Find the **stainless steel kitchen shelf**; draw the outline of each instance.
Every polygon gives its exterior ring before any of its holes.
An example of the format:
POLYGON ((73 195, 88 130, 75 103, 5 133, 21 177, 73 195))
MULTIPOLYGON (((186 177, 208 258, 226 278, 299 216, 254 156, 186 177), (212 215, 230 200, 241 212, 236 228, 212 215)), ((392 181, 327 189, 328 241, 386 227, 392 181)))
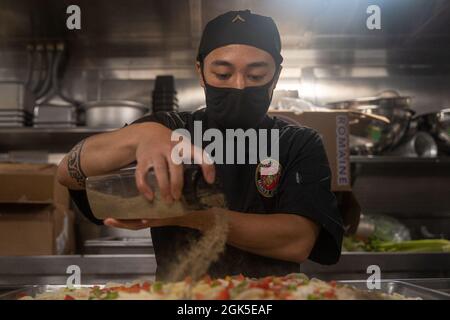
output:
POLYGON ((147 236, 148 237, 143 238, 109 237, 100 238, 87 240, 84 243, 84 249, 83 253, 88 254, 153 254, 154 252, 153 244, 151 238, 147 236))
POLYGON ((113 130, 115 129, 93 128, 80 127, 70 128, 41 128, 24 127, 20 128, 0 128, 0 151, 23 150, 43 150, 51 152, 68 152, 72 146, 83 139, 92 135, 113 130))
MULTIPOLYGON (((51 152, 66 152, 75 144, 81 140, 92 135, 115 130, 108 128, 91 128, 85 127, 63 128, 44 128, 22 127, 14 128, 0 128, 0 151, 21 150, 45 150, 51 152)), ((434 158, 421 158, 390 156, 350 156, 350 162, 356 164, 439 164, 450 165, 450 156, 442 156, 434 158)))
POLYGON ((357 164, 441 164, 450 165, 450 156, 443 156, 432 158, 410 157, 388 156, 350 156, 350 162, 357 164))

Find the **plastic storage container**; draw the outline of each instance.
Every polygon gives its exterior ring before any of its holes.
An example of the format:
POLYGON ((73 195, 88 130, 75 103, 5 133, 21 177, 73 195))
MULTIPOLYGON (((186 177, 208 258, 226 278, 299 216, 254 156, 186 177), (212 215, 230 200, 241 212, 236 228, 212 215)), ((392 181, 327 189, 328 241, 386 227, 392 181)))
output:
POLYGON ((147 179, 147 183, 152 189, 155 195, 154 200, 150 202, 138 191, 135 181, 135 168, 127 168, 107 175, 88 177, 86 180, 86 190, 91 209, 95 217, 99 219, 111 218, 122 219, 144 219, 178 217, 183 215, 192 210, 200 210, 209 207, 225 207, 225 201, 220 184, 216 183, 212 185, 207 184, 204 180, 200 168, 196 166, 186 166, 184 172, 184 180, 183 195, 179 201, 168 204, 161 200, 156 178, 152 170, 148 172, 147 179))

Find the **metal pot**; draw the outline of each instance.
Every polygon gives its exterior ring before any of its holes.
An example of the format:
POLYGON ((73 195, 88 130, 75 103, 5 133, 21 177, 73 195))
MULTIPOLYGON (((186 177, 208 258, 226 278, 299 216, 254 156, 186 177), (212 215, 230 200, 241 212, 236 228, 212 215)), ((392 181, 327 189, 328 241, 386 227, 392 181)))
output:
POLYGON ((86 126, 89 127, 114 128, 119 128, 134 121, 142 116, 150 110, 146 105, 135 101, 121 100, 106 100, 104 101, 87 102, 86 107, 86 126))
POLYGON ((432 113, 422 116, 425 121, 425 124, 430 133, 435 137, 441 150, 445 152, 450 154, 450 108, 446 108, 436 113, 432 113))
POLYGON ((349 100, 330 103, 327 104, 327 107, 334 109, 358 109, 362 107, 366 107, 373 106, 390 108, 399 107, 410 109, 411 98, 409 97, 397 95, 399 94, 394 91, 386 91, 381 93, 377 96, 360 98, 349 100))
POLYGON ((352 152, 359 154, 379 154, 386 150, 390 150, 397 145, 408 131, 409 126, 414 113, 410 108, 410 98, 398 96, 385 96, 381 95, 377 97, 362 98, 353 100, 336 102, 328 104, 327 107, 334 109, 342 109, 360 111, 362 114, 384 116, 390 121, 388 123, 369 118, 350 122, 351 141, 350 141, 352 152))
POLYGON ((396 155, 404 157, 425 157, 429 158, 436 157, 438 153, 438 148, 436 143, 432 136, 428 132, 419 131, 405 142, 400 144, 399 146, 389 153, 389 155, 396 155))

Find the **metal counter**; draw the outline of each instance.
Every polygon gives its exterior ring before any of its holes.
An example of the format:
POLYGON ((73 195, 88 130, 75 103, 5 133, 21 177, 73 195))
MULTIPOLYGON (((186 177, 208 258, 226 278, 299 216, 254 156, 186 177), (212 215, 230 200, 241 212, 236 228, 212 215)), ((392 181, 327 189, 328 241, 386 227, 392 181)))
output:
MULTIPOLYGON (((0 257, 0 286, 15 285, 46 284, 65 284, 69 274, 66 274, 67 266, 76 265, 81 268, 81 282, 85 284, 100 283, 111 281, 127 281, 138 278, 153 279, 156 269, 155 255, 134 254, 132 255, 89 255, 55 256, 15 257, 0 257)), ((367 266, 376 265, 381 268, 381 279, 412 279, 435 278, 450 278, 450 253, 423 253, 419 254, 405 253, 343 253, 339 262, 331 266, 325 266, 309 261, 302 264, 299 271, 304 273, 311 277, 315 277, 325 280, 365 280, 371 275, 367 273, 367 266)))
POLYGON ((324 280, 364 280, 368 278, 367 268, 372 265, 377 265, 380 269, 382 279, 400 279, 423 278, 450 278, 450 253, 376 253, 354 252, 350 253, 344 252, 337 264, 329 266, 321 265, 313 262, 309 260, 301 265, 301 272, 311 276, 315 276, 324 280))
POLYGON ((71 275, 66 273, 68 266, 73 265, 79 266, 81 271, 81 282, 84 284, 96 284, 111 281, 125 282, 131 279, 153 279, 156 271, 156 262, 154 254, 150 255, 86 255, 56 256, 11 257, 0 257, 0 286, 9 286, 43 284, 65 284, 67 279, 71 275))

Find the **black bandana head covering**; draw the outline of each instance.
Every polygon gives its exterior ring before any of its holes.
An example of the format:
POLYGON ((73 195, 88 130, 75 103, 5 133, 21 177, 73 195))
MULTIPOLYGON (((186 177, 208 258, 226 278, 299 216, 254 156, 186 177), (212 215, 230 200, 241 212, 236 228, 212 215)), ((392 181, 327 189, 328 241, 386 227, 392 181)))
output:
POLYGON ((197 61, 202 62, 207 55, 212 51, 217 48, 233 44, 240 44, 252 46, 263 50, 267 52, 274 58, 276 65, 280 65, 283 60, 281 53, 281 42, 279 33, 276 25, 272 19, 268 17, 251 13, 249 9, 244 11, 230 11, 215 18, 208 22, 203 32, 198 51, 197 61))

